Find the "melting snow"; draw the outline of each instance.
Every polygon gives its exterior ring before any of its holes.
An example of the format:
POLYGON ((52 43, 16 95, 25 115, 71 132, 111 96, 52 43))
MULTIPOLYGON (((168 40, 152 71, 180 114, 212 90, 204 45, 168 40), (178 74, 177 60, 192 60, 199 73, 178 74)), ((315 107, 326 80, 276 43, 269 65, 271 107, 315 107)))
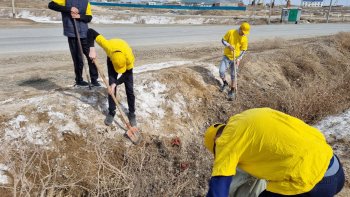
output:
POLYGON ((335 136, 338 138, 349 138, 350 136, 350 110, 347 111, 341 114, 335 115, 330 116, 322 120, 315 125, 315 127, 322 131, 327 137, 331 135, 335 136))
POLYGON ((21 122, 25 122, 28 121, 26 117, 23 115, 18 115, 17 117, 9 122, 9 124, 15 128, 15 129, 19 129, 20 128, 20 124, 21 122))
POLYGON ((3 172, 8 170, 8 167, 6 165, 2 164, 0 164, 0 184, 7 184, 9 183, 8 178, 7 174, 6 176, 5 173, 6 172, 3 172))
MULTIPOLYGON (((94 15, 94 17, 92 21, 92 23, 99 24, 201 24, 205 23, 206 19, 201 17, 195 18, 187 18, 181 19, 175 17, 177 16, 151 16, 153 15, 145 16, 131 16, 130 18, 126 19, 119 19, 112 16, 98 15, 94 15)), ((33 12, 26 10, 21 10, 17 15, 17 17, 22 18, 33 20, 33 21, 41 23, 62 23, 62 22, 60 18, 56 19, 56 17, 44 16, 36 16, 33 12)))
POLYGON ((61 23, 61 19, 60 21, 55 21, 51 19, 53 18, 46 16, 34 16, 30 11, 24 10, 22 11, 20 11, 17 15, 17 17, 22 18, 28 19, 32 20, 36 22, 47 23, 61 23))
POLYGON ((205 18, 197 18, 183 19, 179 19, 174 16, 133 16, 128 19, 115 19, 115 18, 111 16, 107 16, 95 15, 93 20, 92 23, 101 24, 202 24, 205 22, 205 18))
POLYGON ((141 66, 135 67, 133 72, 136 73, 140 73, 150 71, 158 70, 166 68, 181 66, 188 64, 192 64, 194 62, 190 61, 168 61, 170 62, 166 62, 151 64, 146 64, 141 66))
POLYGON ((155 81, 146 86, 136 86, 135 89, 137 93, 137 98, 136 96, 138 110, 137 114, 141 115, 141 117, 149 117, 153 115, 157 115, 161 120, 164 117, 165 113, 164 109, 162 109, 161 104, 165 103, 166 100, 162 92, 166 91, 167 89, 165 84, 162 84, 157 81, 155 81))

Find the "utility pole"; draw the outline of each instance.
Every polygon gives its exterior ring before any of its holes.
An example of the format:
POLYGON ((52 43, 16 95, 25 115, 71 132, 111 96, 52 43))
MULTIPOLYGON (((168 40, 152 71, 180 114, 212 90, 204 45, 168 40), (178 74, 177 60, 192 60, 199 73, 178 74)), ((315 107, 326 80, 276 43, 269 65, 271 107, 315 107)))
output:
POLYGON ((270 24, 271 20, 271 19, 272 5, 274 1, 275 0, 270 0, 269 9, 269 15, 268 20, 268 24, 270 24))
POLYGON ((15 2, 14 1, 16 0, 12 0, 12 12, 13 18, 16 18, 15 7, 15 2))
POLYGON ((329 17, 331 10, 332 4, 332 0, 330 0, 330 3, 328 11, 327 16, 326 22, 328 23, 329 21, 329 17))

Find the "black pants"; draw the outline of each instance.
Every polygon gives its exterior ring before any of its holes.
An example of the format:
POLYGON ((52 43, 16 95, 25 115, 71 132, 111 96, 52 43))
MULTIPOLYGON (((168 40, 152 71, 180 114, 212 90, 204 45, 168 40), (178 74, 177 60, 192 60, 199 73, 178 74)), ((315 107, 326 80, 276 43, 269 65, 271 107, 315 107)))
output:
MULTIPOLYGON (((68 37, 68 41, 70 50, 74 65, 75 77, 75 82, 79 82, 83 81, 83 75, 82 77, 84 64, 83 62, 83 58, 81 55, 79 47, 77 42, 77 38, 73 37, 68 37)), ((86 38, 80 38, 81 42, 84 55, 85 55, 88 60, 89 69, 90 77, 92 82, 97 81, 98 77, 98 72, 96 66, 91 60, 89 57, 89 48, 88 43, 86 38)))
MULTIPOLYGON (((120 77, 123 78, 123 84, 124 82, 127 98, 127 100, 129 111, 131 114, 135 112, 135 98, 133 88, 133 73, 132 69, 130 70, 128 70, 120 77)), ((114 101, 110 95, 108 95, 109 110, 109 114, 114 116, 115 115, 116 105, 114 101)), ((109 78, 109 82, 110 86, 112 83, 115 83, 115 81, 111 81, 111 77, 110 76, 109 78)), ((113 73, 117 76, 114 78, 117 78, 118 73, 113 73)), ((109 72, 110 72, 111 69, 109 69, 109 72)), ((111 76, 111 73, 108 75, 111 76)), ((117 85, 119 85, 118 82, 117 85)))

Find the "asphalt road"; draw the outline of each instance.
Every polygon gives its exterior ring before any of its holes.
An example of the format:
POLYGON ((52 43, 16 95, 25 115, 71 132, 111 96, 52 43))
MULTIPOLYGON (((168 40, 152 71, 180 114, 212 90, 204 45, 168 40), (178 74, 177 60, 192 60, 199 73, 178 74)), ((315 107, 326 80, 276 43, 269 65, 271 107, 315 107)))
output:
MULTIPOLYGON (((92 25, 92 27, 107 38, 119 37, 127 41, 133 47, 144 47, 158 45, 187 44, 192 44, 198 42, 219 42, 226 31, 232 28, 236 28, 239 26, 233 26, 203 25, 201 26, 181 25, 97 25, 92 25)), ((51 24, 47 25, 0 28, 0 54, 7 54, 33 52, 63 51, 68 50, 67 38, 63 36, 62 24, 51 24)), ((286 24, 280 25, 265 25, 253 26, 249 38, 250 42, 278 37, 280 38, 289 39, 329 35, 342 31, 350 32, 350 24, 286 24)))

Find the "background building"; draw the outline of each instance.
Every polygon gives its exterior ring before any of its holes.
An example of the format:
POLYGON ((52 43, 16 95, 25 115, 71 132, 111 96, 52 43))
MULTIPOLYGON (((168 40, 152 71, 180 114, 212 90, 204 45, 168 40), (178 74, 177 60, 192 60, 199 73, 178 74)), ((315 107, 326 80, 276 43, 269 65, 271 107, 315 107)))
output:
POLYGON ((323 0, 302 0, 302 3, 303 7, 322 7, 323 5, 323 0))

